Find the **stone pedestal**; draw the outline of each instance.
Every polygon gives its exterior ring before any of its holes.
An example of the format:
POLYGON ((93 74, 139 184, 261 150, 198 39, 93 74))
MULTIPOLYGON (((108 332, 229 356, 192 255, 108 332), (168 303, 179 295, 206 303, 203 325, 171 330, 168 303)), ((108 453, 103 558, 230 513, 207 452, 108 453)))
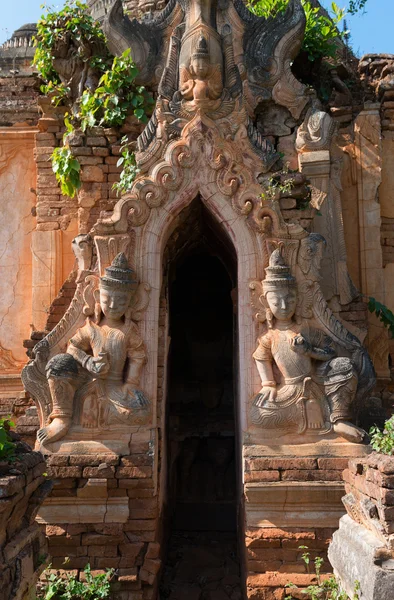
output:
POLYGON ((359 600, 392 600, 394 592, 394 560, 387 557, 387 549, 384 543, 364 527, 354 521, 347 515, 341 518, 339 530, 334 533, 332 542, 329 547, 328 556, 335 573, 340 580, 343 588, 349 596, 353 597, 356 581, 360 584, 359 600))

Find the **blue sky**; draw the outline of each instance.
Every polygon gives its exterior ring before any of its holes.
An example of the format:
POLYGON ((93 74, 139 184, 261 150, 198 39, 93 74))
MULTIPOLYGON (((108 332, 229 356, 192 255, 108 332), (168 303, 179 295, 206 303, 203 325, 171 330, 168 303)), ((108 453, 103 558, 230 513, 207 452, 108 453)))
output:
MULTIPOLYGON (((380 53, 394 53, 394 37, 393 33, 394 23, 394 0, 368 0, 367 9, 364 15, 359 15, 348 18, 348 26, 351 31, 351 42, 356 55, 373 52, 380 53)), ((40 6, 45 2, 42 0, 0 0, 1 15, 0 32, 0 43, 4 42, 10 36, 13 31, 25 23, 37 21, 42 13, 40 6)), ((341 7, 348 5, 348 0, 337 0, 337 4, 341 7)), ((62 2, 53 0, 48 3, 52 6, 61 6, 62 2)), ((331 4, 331 0, 323 0, 323 4, 328 8, 331 4)))

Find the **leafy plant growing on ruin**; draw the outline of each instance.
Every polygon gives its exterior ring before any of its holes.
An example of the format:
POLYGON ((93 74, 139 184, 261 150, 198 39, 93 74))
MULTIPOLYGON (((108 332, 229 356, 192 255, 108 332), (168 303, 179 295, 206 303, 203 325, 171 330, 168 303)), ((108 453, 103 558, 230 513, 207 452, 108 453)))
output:
MULTIPOLYGON (((69 89, 60 79, 56 71, 56 61, 53 57, 53 49, 69 43, 71 38, 78 51, 78 58, 102 74, 95 89, 85 89, 71 108, 65 119, 66 133, 63 139, 63 146, 55 149, 52 155, 52 167, 63 194, 73 198, 81 186, 80 171, 80 164, 67 140, 77 127, 84 132, 89 128, 97 126, 111 127, 123 125, 130 113, 143 123, 147 122, 149 112, 154 102, 152 97, 144 87, 135 84, 138 71, 131 57, 130 49, 126 50, 121 56, 113 57, 105 47, 105 37, 99 25, 93 20, 88 11, 88 6, 78 1, 68 0, 64 8, 57 12, 50 12, 39 21, 35 40, 36 50, 34 62, 40 76, 46 84, 40 90, 50 96, 54 105, 67 104, 69 89), (97 47, 104 48, 102 56, 92 55, 90 47, 96 43, 97 47)), ((124 167, 119 190, 125 190, 130 188, 137 172, 134 156, 129 147, 122 155, 124 167)))
POLYGON ((370 436, 371 440, 370 443, 373 449, 377 452, 388 455, 394 455, 394 415, 390 419, 386 420, 383 430, 374 425, 370 430, 370 436))
POLYGON ((105 600, 110 598, 110 584, 114 574, 114 569, 109 569, 104 573, 92 574, 89 563, 84 570, 84 581, 78 581, 76 576, 67 573, 65 577, 62 577, 57 573, 50 572, 51 564, 45 574, 45 580, 37 598, 41 600, 105 600))
MULTIPOLYGON (((306 17, 306 28, 302 48, 306 53, 310 61, 325 57, 335 57, 337 50, 337 43, 347 32, 340 32, 338 27, 345 17, 346 11, 338 7, 336 3, 332 2, 331 7, 332 17, 331 19, 320 12, 319 8, 314 8, 308 0, 302 0, 302 5, 304 9, 306 17)), ((247 7, 255 14, 266 18, 273 17, 286 10, 289 0, 250 0, 247 7)))
POLYGON ((368 0, 350 0, 349 3, 348 12, 353 15, 360 11, 364 9, 366 5, 368 0))
MULTIPOLYGON (((339 583, 334 575, 331 575, 327 578, 323 579, 321 576, 321 569, 324 562, 323 558, 316 556, 313 562, 314 568, 314 573, 317 583, 310 585, 300 592, 305 595, 305 600, 349 600, 348 596, 345 592, 341 591, 339 583)), ((311 574, 311 557, 307 546, 299 546, 299 549, 304 550, 301 556, 302 560, 306 566, 308 574, 311 574)), ((360 600, 360 584, 356 581, 352 600, 360 600)), ((285 586, 290 589, 297 590, 297 598, 299 598, 299 588, 295 585, 290 583, 285 586)), ((294 596, 290 593, 290 595, 286 596, 284 600, 293 600, 294 596)))
POLYGON ((136 164, 135 154, 132 151, 127 136, 124 136, 121 141, 121 156, 117 162, 117 166, 123 166, 119 182, 114 183, 113 188, 115 190, 119 193, 126 192, 130 190, 135 179, 140 170, 136 164))
POLYGON ((0 418, 0 460, 8 460, 12 459, 15 455, 15 444, 12 440, 10 433, 11 428, 15 426, 15 423, 9 418, 0 418))
POLYGON ((122 126, 131 111, 136 118, 145 124, 148 120, 147 113, 154 103, 152 97, 143 86, 136 86, 134 82, 138 71, 131 57, 131 52, 128 48, 121 56, 114 58, 111 68, 104 73, 99 81, 99 85, 93 93, 88 90, 84 91, 80 99, 77 118, 80 122, 81 129, 85 131, 87 127, 92 127, 96 125, 112 126, 122 126))
POLYGON ((99 25, 89 14, 87 5, 77 0, 68 0, 60 11, 48 11, 46 15, 41 17, 37 24, 37 33, 34 39, 36 49, 33 63, 44 83, 41 89, 44 94, 52 94, 56 103, 64 99, 68 89, 61 81, 55 67, 53 53, 55 46, 69 43, 71 39, 78 48, 78 59, 90 64, 103 72, 108 68, 110 60, 109 51, 104 57, 93 57, 87 49, 95 42, 100 43, 105 49, 105 37, 99 25))
POLYGON ((68 118, 68 114, 66 113, 64 121, 66 128, 66 132, 63 137, 63 145, 54 149, 51 157, 52 163, 52 169, 60 186, 62 194, 70 197, 73 198, 81 186, 80 172, 81 166, 77 158, 73 156, 72 151, 68 142, 68 136, 72 134, 74 129, 68 118))
POLYGON ((394 314, 389 308, 372 297, 368 297, 368 309, 370 313, 374 313, 388 330, 393 337, 394 335, 394 314))

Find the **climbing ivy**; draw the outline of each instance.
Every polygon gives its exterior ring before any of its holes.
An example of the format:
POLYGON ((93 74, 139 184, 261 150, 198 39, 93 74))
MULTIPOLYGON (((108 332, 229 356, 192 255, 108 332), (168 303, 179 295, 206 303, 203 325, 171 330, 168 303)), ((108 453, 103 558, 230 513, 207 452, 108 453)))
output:
POLYGON ((124 136, 121 141, 121 156, 117 163, 117 167, 122 166, 122 170, 119 182, 114 183, 113 188, 115 190, 119 193, 125 193, 130 189, 135 178, 140 171, 136 164, 135 155, 132 151, 127 136, 124 136))
POLYGON ((104 57, 92 57, 89 52, 83 51, 97 41, 105 48, 105 36, 99 25, 89 14, 87 5, 77 0, 67 0, 64 7, 58 11, 49 11, 41 17, 37 24, 37 33, 34 39, 36 49, 33 63, 44 83, 41 89, 43 93, 53 95, 55 102, 62 100, 67 92, 67 87, 61 82, 54 65, 53 51, 56 45, 69 43, 73 41, 78 49, 78 58, 85 62, 89 62, 92 66, 104 72, 110 61, 110 55, 108 51, 104 57))
MULTIPOLYGON (((89 65, 101 74, 96 90, 85 89, 80 97, 65 118, 66 133, 61 147, 55 149, 52 155, 52 167, 64 195, 74 197, 81 185, 80 174, 80 164, 68 142, 69 136, 78 127, 84 132, 90 127, 99 126, 110 127, 123 125, 127 117, 132 114, 141 122, 146 123, 154 102, 150 93, 144 87, 134 84, 139 71, 132 60, 130 49, 126 50, 121 56, 113 57, 105 47, 105 37, 100 27, 89 14, 87 5, 76 0, 67 0, 64 8, 56 12, 49 12, 38 21, 35 43, 36 48, 34 63, 44 84, 41 88, 42 92, 50 96, 54 105, 67 104, 69 88, 60 79, 56 71, 53 57, 54 49, 63 43, 67 46, 71 39, 78 50, 78 58, 89 65), (87 48, 95 45, 103 49, 103 56, 92 55, 87 48)), ((133 153, 123 144, 123 171, 120 178, 119 191, 129 189, 138 171, 133 153)))
POLYGON ((148 119, 146 112, 150 110, 153 104, 153 99, 143 86, 136 86, 134 82, 138 71, 131 57, 131 52, 128 48, 121 56, 114 58, 110 69, 103 74, 96 89, 93 93, 88 90, 83 91, 79 104, 79 110, 77 118, 83 131, 88 127, 92 127, 96 125, 113 126, 121 126, 131 111, 141 122, 146 123, 148 119))
POLYGON ((370 313, 375 313, 378 318, 389 331, 394 338, 394 315, 392 311, 387 307, 383 304, 379 302, 373 297, 368 297, 368 309, 370 313))
POLYGON ((12 440, 10 433, 11 428, 15 426, 15 423, 9 418, 0 418, 0 460, 2 461, 7 460, 5 461, 12 460, 15 456, 15 444, 12 440))
MULTIPOLYGON (((301 0, 306 16, 306 26, 302 49, 306 52, 309 60, 313 61, 319 58, 326 57, 335 57, 337 49, 337 43, 347 32, 340 33, 338 26, 345 17, 346 11, 338 7, 336 3, 332 2, 331 6, 332 18, 329 18, 320 12, 319 8, 314 8, 308 0, 301 0)), ((273 17, 286 10, 289 0, 250 0, 247 7, 255 14, 266 18, 273 17)))
POLYGON ((70 198, 74 197, 77 192, 81 187, 80 172, 81 167, 79 161, 73 155, 70 148, 67 144, 54 149, 52 156, 52 168, 54 172, 61 189, 62 194, 70 197, 70 198))

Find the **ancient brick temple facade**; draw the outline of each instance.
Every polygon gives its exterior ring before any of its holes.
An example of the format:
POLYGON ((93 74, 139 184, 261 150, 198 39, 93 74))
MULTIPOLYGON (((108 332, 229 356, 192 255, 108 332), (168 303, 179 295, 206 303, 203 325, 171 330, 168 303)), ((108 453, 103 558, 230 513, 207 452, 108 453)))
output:
POLYGON ((140 82, 154 92, 156 105, 146 129, 131 118, 122 129, 97 128, 75 133, 69 143, 80 163, 82 186, 75 198, 62 197, 49 158, 62 139, 64 110, 39 95, 39 83, 31 65, 33 27, 21 28, 0 51, 0 267, 3 283, 0 293, 0 407, 3 414, 13 413, 20 433, 46 455, 54 487, 37 518, 46 527, 53 568, 80 571, 89 562, 93 569, 117 568, 114 596, 117 600, 180 599, 283 599, 289 580, 303 588, 314 580, 299 561, 301 544, 323 555, 344 511, 342 473, 350 458, 368 454, 364 430, 391 408, 391 343, 386 329, 366 307, 371 296, 394 310, 394 215, 391 198, 394 154, 394 82, 391 75, 394 56, 366 56, 359 62, 345 59, 330 71, 331 98, 324 106, 313 91, 297 79, 297 61, 306 22, 299 0, 291 0, 287 12, 271 21, 253 16, 240 0, 216 1, 179 0, 123 3, 130 14, 142 19, 141 24, 124 15, 120 0, 90 1, 91 11, 103 24, 111 52, 119 54, 129 47, 140 71, 140 82), (119 198, 112 186, 119 178, 120 140, 125 133, 137 142, 138 176, 128 193, 119 198))

